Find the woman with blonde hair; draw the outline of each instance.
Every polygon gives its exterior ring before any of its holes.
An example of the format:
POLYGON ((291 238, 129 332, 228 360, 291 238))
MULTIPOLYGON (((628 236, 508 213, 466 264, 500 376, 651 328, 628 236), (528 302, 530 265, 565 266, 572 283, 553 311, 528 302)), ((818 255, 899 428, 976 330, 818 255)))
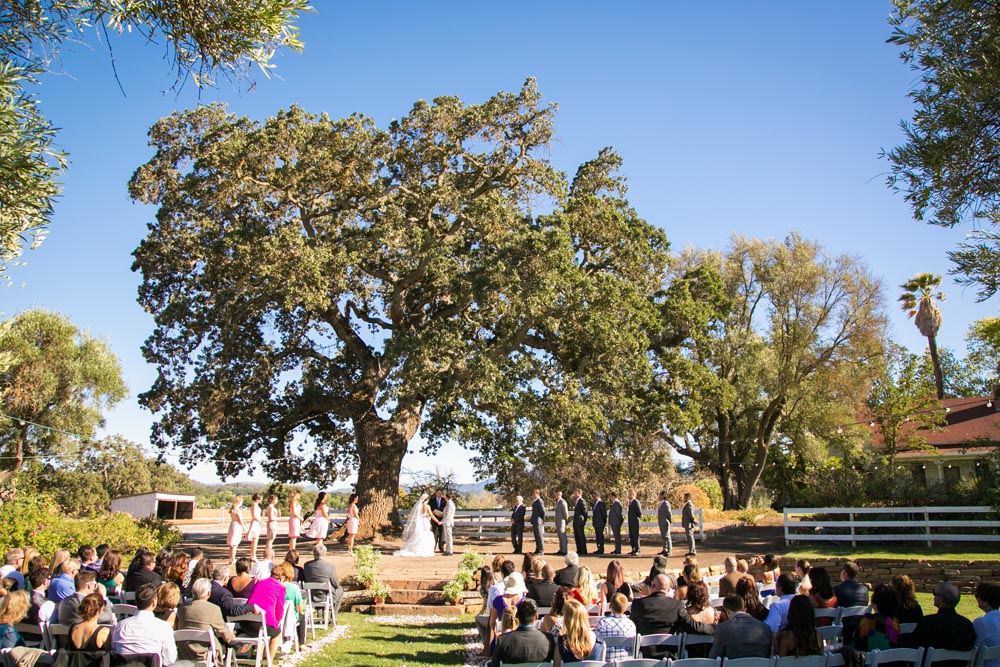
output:
POLYGON ((64 565, 70 558, 70 552, 65 549, 57 549, 53 555, 52 561, 49 566, 51 576, 54 577, 62 574, 64 565))
POLYGON ((235 563, 237 549, 243 538, 245 531, 241 508, 243 499, 241 495, 236 495, 233 500, 229 509, 230 519, 231 522, 228 530, 227 539, 227 544, 229 551, 229 563, 235 563))
POLYGON ((593 576, 589 568, 585 566, 580 566, 577 573, 575 585, 571 592, 572 598, 588 606, 596 603, 597 601, 594 596, 593 576))
POLYGON ((300 491, 293 491, 290 496, 289 505, 288 528, 289 546, 289 550, 295 550, 298 539, 301 533, 301 523, 303 518, 302 507, 300 501, 300 491))
POLYGON ((154 609, 154 615, 161 620, 165 621, 170 624, 171 628, 176 629, 176 612, 181 600, 181 594, 180 587, 171 580, 160 585, 157 590, 156 605, 154 609))
POLYGON ((27 578, 30 573, 31 561, 40 555, 38 549, 32 546, 24 547, 24 559, 20 571, 27 582, 27 578))
POLYGON ((589 623, 587 609, 578 601, 574 599, 566 600, 563 611, 563 633, 558 637, 557 649, 554 653, 553 666, 558 667, 564 663, 570 663, 588 660, 599 661, 604 661, 606 648, 604 643, 592 630, 589 623))

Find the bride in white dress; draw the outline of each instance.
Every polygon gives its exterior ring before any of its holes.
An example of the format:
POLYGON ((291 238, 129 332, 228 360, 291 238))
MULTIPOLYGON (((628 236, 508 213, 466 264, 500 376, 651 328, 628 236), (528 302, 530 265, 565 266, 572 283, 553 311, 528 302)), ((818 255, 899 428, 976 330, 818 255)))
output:
POLYGON ((428 496, 425 492, 412 509, 408 520, 403 532, 403 539, 402 548, 394 555, 404 557, 433 557, 435 553, 435 537, 430 525, 433 517, 428 500, 428 496))

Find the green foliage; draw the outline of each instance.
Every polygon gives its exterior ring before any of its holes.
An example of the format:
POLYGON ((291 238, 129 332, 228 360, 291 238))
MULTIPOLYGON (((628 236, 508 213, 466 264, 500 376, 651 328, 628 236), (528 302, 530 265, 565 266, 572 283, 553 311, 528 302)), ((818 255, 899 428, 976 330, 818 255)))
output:
POLYGON ((3 410, 12 419, 0 419, 0 445, 4 458, 0 473, 0 482, 5 482, 20 468, 27 456, 58 460, 73 460, 79 453, 81 445, 78 436, 89 438, 103 422, 103 411, 124 398, 127 393, 119 362, 106 343, 99 341, 80 331, 65 317, 42 310, 28 310, 14 317, 0 339, 0 351, 8 354, 11 361, 4 373, 0 374, 0 394, 3 398, 3 410))
POLYGON ((714 509, 721 509, 723 505, 722 489, 717 479, 713 477, 704 477, 695 481, 694 486, 704 494, 707 500, 703 507, 714 509))
POLYGON ((176 88, 182 86, 189 74, 197 85, 211 84, 211 75, 217 71, 227 77, 246 79, 251 65, 266 73, 278 48, 303 49, 294 24, 299 14, 311 9, 305 0, 276 0, 268 3, 203 0, 177 3, 123 2, 116 0, 13 0, 0 4, 0 277, 6 277, 8 262, 17 258, 29 233, 31 248, 41 243, 52 214, 53 201, 61 190, 55 179, 67 167, 66 155, 52 148, 56 130, 40 112, 37 96, 26 91, 36 87, 52 62, 58 60, 63 43, 87 41, 88 31, 100 36, 100 30, 142 34, 143 39, 162 45, 165 59, 173 65, 176 88))
POLYGON ((43 555, 50 557, 57 548, 67 548, 71 551, 84 544, 108 543, 112 548, 128 553, 134 552, 137 547, 144 546, 154 550, 176 543, 180 538, 179 532, 173 527, 158 521, 136 522, 126 514, 118 513, 111 516, 84 520, 68 519, 52 497, 44 493, 20 493, 13 499, 0 505, 0 553, 16 546, 34 545, 43 555))
POLYGON ((355 567, 355 576, 358 582, 366 588, 371 588, 375 582, 379 579, 379 573, 378 568, 380 560, 380 551, 368 545, 360 545, 355 547, 354 551, 355 567))
POLYGON ((159 375, 139 401, 158 415, 153 441, 178 450, 185 465, 216 458, 220 476, 232 476, 252 465, 246 451, 266 452, 261 465, 271 479, 328 483, 357 467, 362 538, 397 522, 399 473, 410 439, 420 430, 427 453, 454 439, 477 451, 476 467, 507 472, 513 460, 531 460, 539 443, 548 451, 596 450, 609 420, 636 413, 629 389, 650 383, 648 333, 657 320, 653 298, 666 265, 668 244, 662 232, 638 216, 626 199, 620 157, 608 148, 579 167, 572 183, 548 161, 555 106, 544 102, 531 79, 517 93, 501 92, 481 104, 467 105, 452 96, 416 102, 410 112, 384 129, 360 113, 337 121, 292 107, 261 123, 229 115, 221 106, 205 106, 162 119, 149 132, 155 155, 136 171, 129 188, 134 199, 157 207, 156 220, 135 254, 134 269, 143 273, 139 301, 158 324, 143 350, 159 375), (295 444, 307 436, 310 448, 295 444))
POLYGON ((463 553, 459 566, 459 571, 477 572, 487 561, 485 556, 479 554, 475 549, 466 549, 463 553))
POLYGON ((679 344, 660 353, 661 364, 679 370, 659 390, 660 417, 663 440, 718 476, 725 510, 748 506, 773 452, 786 451, 803 460, 818 458, 824 446, 816 434, 834 435, 839 425, 852 422, 869 383, 865 366, 882 353, 886 319, 881 284, 856 258, 828 256, 819 245, 793 234, 782 241, 735 238, 725 253, 686 251, 673 265, 667 284, 682 280, 711 297, 701 302, 719 304, 713 309, 706 308, 691 326, 681 328, 673 337, 679 344))
POLYGON ((901 47, 901 58, 919 74, 919 83, 908 93, 915 105, 913 120, 902 124, 906 142, 885 154, 891 164, 888 185, 904 194, 917 219, 948 227, 967 221, 986 224, 956 251, 949 253, 961 283, 978 285, 980 299, 988 298, 1000 288, 1000 237, 992 227, 1000 217, 1000 177, 997 169, 1000 153, 1000 110, 994 102, 1000 92, 1000 72, 994 64, 1000 59, 1000 8, 990 0, 968 0, 961 2, 942 2, 938 0, 894 0, 895 11, 889 22, 895 27, 889 41, 901 47))
POLYGON ((465 591, 466 587, 457 579, 447 582, 443 587, 442 591, 445 602, 449 604, 453 604, 457 602, 465 591))
POLYGON ((373 598, 379 598, 386 599, 390 596, 392 591, 391 587, 379 578, 374 580, 368 588, 369 592, 373 598))
POLYGON ((453 581, 463 587, 463 589, 468 589, 472 587, 474 583, 473 573, 468 570, 460 568, 456 573, 453 581))

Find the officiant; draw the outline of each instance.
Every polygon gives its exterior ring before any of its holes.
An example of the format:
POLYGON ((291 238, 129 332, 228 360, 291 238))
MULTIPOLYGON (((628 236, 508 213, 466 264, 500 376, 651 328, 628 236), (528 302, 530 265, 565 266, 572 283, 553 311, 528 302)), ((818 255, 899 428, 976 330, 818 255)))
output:
POLYGON ((441 522, 443 518, 445 506, 447 501, 443 496, 442 488, 435 491, 434 497, 430 501, 432 512, 437 521, 432 524, 432 530, 434 531, 437 548, 441 553, 445 553, 445 547, 443 539, 443 527, 441 522))

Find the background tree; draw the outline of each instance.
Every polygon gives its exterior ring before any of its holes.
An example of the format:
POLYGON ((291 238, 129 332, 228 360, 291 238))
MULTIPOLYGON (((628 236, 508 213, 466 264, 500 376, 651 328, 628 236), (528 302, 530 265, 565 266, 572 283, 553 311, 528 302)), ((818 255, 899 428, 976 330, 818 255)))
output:
POLYGON ((967 353, 965 361, 965 365, 973 375, 982 379, 978 382, 979 392, 996 397, 1000 397, 1000 318, 983 318, 972 323, 966 333, 967 353))
POLYGON ((828 257, 818 245, 793 234, 781 242, 735 237, 726 253, 688 250, 676 261, 669 280, 688 277, 697 271, 706 279, 717 280, 731 307, 704 327, 689 327, 674 354, 683 355, 692 366, 702 368, 697 382, 663 383, 671 388, 666 400, 690 412, 690 417, 662 420, 659 433, 666 442, 719 476, 725 510, 746 507, 766 466, 772 448, 791 448, 808 446, 808 434, 834 431, 838 425, 853 422, 867 389, 866 366, 882 354, 886 318, 880 284, 857 259, 848 256, 828 257))
POLYGON ((139 300, 157 324, 143 351, 159 372, 153 387, 139 399, 159 416, 152 439, 160 447, 176 446, 186 464, 213 457, 221 477, 252 467, 253 453, 271 479, 327 483, 357 467, 363 537, 396 522, 401 461, 418 429, 432 450, 451 438, 481 451, 509 452, 534 437, 588 438, 603 424, 605 399, 648 382, 647 333, 656 316, 650 300, 665 266, 667 244, 661 232, 639 218, 625 200, 618 156, 608 150, 580 167, 571 185, 545 160, 555 107, 543 105, 532 80, 518 94, 500 93, 482 104, 467 106, 451 96, 417 104, 384 132, 360 114, 336 122, 292 108, 261 124, 229 116, 218 105, 175 114, 151 128, 155 156, 137 171, 130 186, 133 198, 158 206, 157 218, 135 255, 134 268, 142 272, 139 300))
POLYGON ((945 412, 935 394, 936 375, 931 360, 924 356, 911 354, 893 344, 881 362, 871 366, 873 382, 866 402, 868 414, 877 429, 873 434, 873 444, 882 445, 879 453, 888 465, 893 465, 897 453, 923 448, 926 444, 926 432, 945 424, 945 412))
POLYGON ((175 77, 174 88, 181 87, 189 75, 197 86, 211 84, 214 73, 230 78, 246 78, 254 65, 266 74, 276 51, 283 47, 302 50, 294 22, 300 13, 311 9, 305 0, 283 0, 240 2, 224 0, 155 3, 112 0, 10 0, 0 4, 0 276, 5 275, 7 263, 19 256, 29 235, 33 247, 41 242, 60 188, 55 180, 66 165, 66 156, 54 147, 55 129, 39 110, 37 97, 29 90, 39 84, 41 75, 55 65, 65 42, 86 41, 91 31, 111 51, 107 32, 136 33, 150 42, 165 45, 164 59, 168 61, 175 77))
POLYGON ((948 227, 971 221, 978 227, 972 241, 962 244, 959 250, 949 253, 961 283, 978 285, 980 299, 988 298, 1000 288, 1000 237, 994 228, 1000 217, 1000 79, 1000 6, 990 0, 964 0, 956 3, 939 0, 894 0, 895 10, 889 22, 895 27, 889 41, 901 47, 901 56, 921 77, 909 94, 916 107, 912 121, 901 123, 907 142, 885 153, 891 164, 888 186, 905 193, 916 219, 948 227))
POLYGON ((127 390, 122 379, 119 361, 106 344, 81 332, 68 320, 60 315, 40 310, 28 310, 12 318, 9 327, 0 338, 0 352, 9 354, 12 361, 0 375, 0 393, 4 397, 3 409, 4 417, 0 422, 0 446, 4 456, 0 471, 0 483, 6 483, 27 458, 58 459, 77 455, 84 439, 91 437, 97 427, 103 424, 103 412, 126 396, 127 390))
POLYGON ((945 301, 945 295, 939 291, 942 276, 935 276, 929 273, 919 273, 901 286, 904 292, 899 298, 903 310, 908 311, 918 329, 928 340, 928 349, 932 361, 937 395, 938 399, 944 399, 944 382, 942 367, 937 348, 936 337, 942 323, 942 315, 934 300, 945 301))

